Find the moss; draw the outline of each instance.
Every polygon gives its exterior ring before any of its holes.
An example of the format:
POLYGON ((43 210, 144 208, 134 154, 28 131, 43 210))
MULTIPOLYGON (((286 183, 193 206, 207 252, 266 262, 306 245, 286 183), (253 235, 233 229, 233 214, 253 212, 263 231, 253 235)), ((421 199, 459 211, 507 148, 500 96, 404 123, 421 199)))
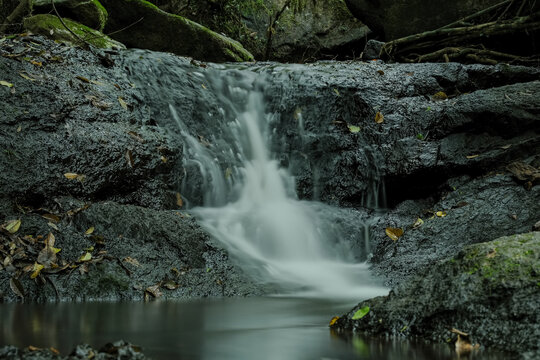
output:
POLYGON ((180 55, 193 57, 200 60, 220 62, 225 61, 252 61, 254 57, 237 42, 222 35, 218 34, 199 24, 180 16, 167 13, 145 0, 102 0, 109 13, 109 21, 107 25, 107 32, 114 32, 132 24, 130 31, 122 31, 115 33, 113 37, 131 47, 145 48, 150 50, 171 52, 180 55), (142 18, 135 26, 133 23, 142 18))
MULTIPOLYGON (((88 0, 84 1, 70 0, 55 0, 55 6, 63 16, 73 19, 89 27, 102 31, 107 21, 108 17, 107 11, 98 0, 88 0)), ((35 7, 37 13, 52 13, 52 8, 50 0, 33 0, 35 7)))
MULTIPOLYGON (((43 14, 41 15, 37 15, 24 19, 24 27, 31 32, 49 37, 55 40, 64 41, 75 44, 80 44, 80 40, 75 37, 72 33, 67 30, 56 16, 52 15, 43 14)), ((116 41, 111 39, 99 32, 86 26, 66 18, 62 19, 69 28, 81 38, 85 40, 92 45, 98 48, 124 48, 124 46, 116 41)))

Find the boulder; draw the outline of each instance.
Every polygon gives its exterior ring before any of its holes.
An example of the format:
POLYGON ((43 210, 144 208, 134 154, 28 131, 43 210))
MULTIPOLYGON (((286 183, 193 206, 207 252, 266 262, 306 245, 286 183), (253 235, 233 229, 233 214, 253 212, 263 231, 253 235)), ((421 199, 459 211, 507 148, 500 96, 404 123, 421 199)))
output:
MULTIPOLYGON (((307 1, 306 6, 296 12, 291 9, 284 11, 277 22, 272 36, 272 40, 268 55, 270 60, 286 62, 298 62, 313 61, 319 59, 333 59, 337 57, 351 57, 358 56, 365 43, 366 38, 370 31, 364 24, 354 18, 341 0, 316 1, 307 1)), ((257 15, 245 16, 247 26, 253 28, 262 41, 266 42, 269 23, 268 16, 257 15)), ((275 9, 274 14, 282 7, 285 1, 281 0, 266 0, 266 7, 275 9)))
MULTIPOLYGON (((104 29, 108 16, 106 9, 102 6, 98 0, 53 0, 56 8, 62 17, 67 17, 87 26, 100 31, 104 29)), ((52 9, 51 0, 33 0, 34 13, 51 13, 52 9)))
POLYGON ((482 0, 478 1, 464 0, 449 1, 443 0, 426 1, 418 0, 407 1, 395 0, 344 0, 351 12, 371 29, 380 35, 382 39, 388 41, 405 36, 439 28, 493 5, 500 3, 500 0, 482 0))
POLYGON ((111 36, 129 47, 142 48, 158 51, 171 52, 178 55, 189 56, 199 60, 216 62, 235 61, 252 61, 253 57, 241 44, 225 36, 216 33, 199 24, 180 16, 167 13, 147 1, 141 0, 104 0, 102 2, 109 12, 109 19, 106 29, 108 33, 116 32, 111 36))
POLYGON ((516 353, 528 353, 532 357, 540 355, 540 348, 536 334, 540 333, 540 231, 499 238, 495 240, 466 247, 455 256, 435 264, 394 289, 388 296, 370 299, 360 303, 337 321, 333 328, 337 330, 351 330, 368 334, 411 337, 417 336, 440 342, 449 342, 457 336, 449 331, 454 328, 467 333, 474 343, 516 353))
POLYGON ((63 21, 72 32, 68 31, 56 15, 41 14, 25 18, 23 24, 24 28, 33 33, 43 35, 55 40, 65 41, 71 43, 81 45, 79 37, 97 48, 110 49, 121 49, 126 47, 124 45, 112 39, 100 32, 64 17, 63 21), (73 32, 79 36, 73 35, 73 32))

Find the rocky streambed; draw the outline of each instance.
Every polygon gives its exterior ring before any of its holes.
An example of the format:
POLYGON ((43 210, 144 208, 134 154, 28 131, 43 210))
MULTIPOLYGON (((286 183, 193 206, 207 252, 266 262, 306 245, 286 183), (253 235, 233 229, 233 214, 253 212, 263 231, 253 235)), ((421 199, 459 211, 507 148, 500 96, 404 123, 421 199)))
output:
MULTIPOLYGON (((24 35, 0 40, 0 167, 0 218, 3 224, 0 239, 0 298, 4 301, 104 300, 262 295, 273 291, 254 282, 236 266, 225 251, 205 233, 184 207, 202 203, 200 174, 186 172, 182 163, 184 141, 168 107, 172 105, 184 123, 206 147, 223 140, 220 82, 209 82, 208 74, 233 74, 260 77, 275 130, 273 151, 279 162, 296 176, 298 197, 341 206, 344 215, 335 219, 350 227, 350 250, 358 260, 369 259, 373 271, 392 291, 388 297, 367 300, 335 323, 335 329, 404 336, 419 336, 440 341, 455 339, 451 327, 470 334, 479 344, 537 355, 539 327, 538 233, 490 241, 505 236, 530 232, 540 219, 540 162, 539 113, 540 69, 507 65, 492 66, 449 64, 387 64, 380 62, 324 62, 307 65, 261 63, 237 65, 208 64, 168 54, 137 50, 84 51, 35 36, 24 35), (372 233, 367 252, 361 235, 367 225, 372 233), (371 308, 364 317, 352 319, 359 309, 371 308), (191 191, 179 193, 182 181, 191 191)), ((226 153, 220 160, 225 169, 236 160, 226 153)))

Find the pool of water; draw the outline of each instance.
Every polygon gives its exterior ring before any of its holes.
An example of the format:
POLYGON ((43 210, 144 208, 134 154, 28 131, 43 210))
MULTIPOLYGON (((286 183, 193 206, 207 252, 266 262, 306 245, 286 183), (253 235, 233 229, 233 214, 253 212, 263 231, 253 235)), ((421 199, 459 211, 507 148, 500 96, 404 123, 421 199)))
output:
MULTIPOLYGON (((402 359, 430 360, 435 359, 458 359, 452 347, 444 344, 436 345, 400 340, 389 340, 337 335, 329 329, 328 323, 333 315, 341 314, 354 305, 319 300, 271 297, 262 298, 151 302, 147 303, 79 303, 35 304, 0 304, 0 346, 10 344, 18 346, 56 347, 64 355, 79 343, 88 343, 97 348, 108 342, 122 339, 142 347, 145 354, 153 359, 220 359, 294 360, 313 359, 368 359, 379 360, 402 359)), ((500 355, 483 351, 475 355, 474 359, 505 359, 500 355)))

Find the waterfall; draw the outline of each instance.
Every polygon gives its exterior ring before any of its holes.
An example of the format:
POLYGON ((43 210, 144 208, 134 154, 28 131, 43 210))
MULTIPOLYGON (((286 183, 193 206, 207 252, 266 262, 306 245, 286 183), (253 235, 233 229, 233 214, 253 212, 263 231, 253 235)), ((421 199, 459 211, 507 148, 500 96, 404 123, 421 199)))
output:
MULTIPOLYGON (((268 150, 273 133, 271 126, 273 115, 266 112, 266 106, 263 93, 264 81, 261 75, 228 76, 222 72, 219 76, 206 75, 214 91, 218 91, 223 107, 218 110, 225 117, 220 126, 216 120, 216 130, 223 138, 214 137, 211 141, 203 141, 191 134, 174 109, 170 106, 172 116, 179 126, 184 142, 184 163, 187 177, 196 172, 202 179, 203 205, 190 209, 205 229, 221 244, 227 249, 231 256, 243 270, 257 281, 275 286, 280 293, 290 295, 341 298, 365 298, 384 294, 387 290, 376 285, 370 277, 366 263, 355 263, 352 255, 348 253, 344 230, 339 228, 326 213, 332 212, 332 207, 318 202, 299 201, 296 196, 294 180, 287 170, 281 167, 268 150), (222 164, 224 156, 228 156, 230 164, 222 164)), ((184 187, 181 192, 188 195, 191 190, 184 187)), ((357 231, 364 231, 361 223, 357 231)))

